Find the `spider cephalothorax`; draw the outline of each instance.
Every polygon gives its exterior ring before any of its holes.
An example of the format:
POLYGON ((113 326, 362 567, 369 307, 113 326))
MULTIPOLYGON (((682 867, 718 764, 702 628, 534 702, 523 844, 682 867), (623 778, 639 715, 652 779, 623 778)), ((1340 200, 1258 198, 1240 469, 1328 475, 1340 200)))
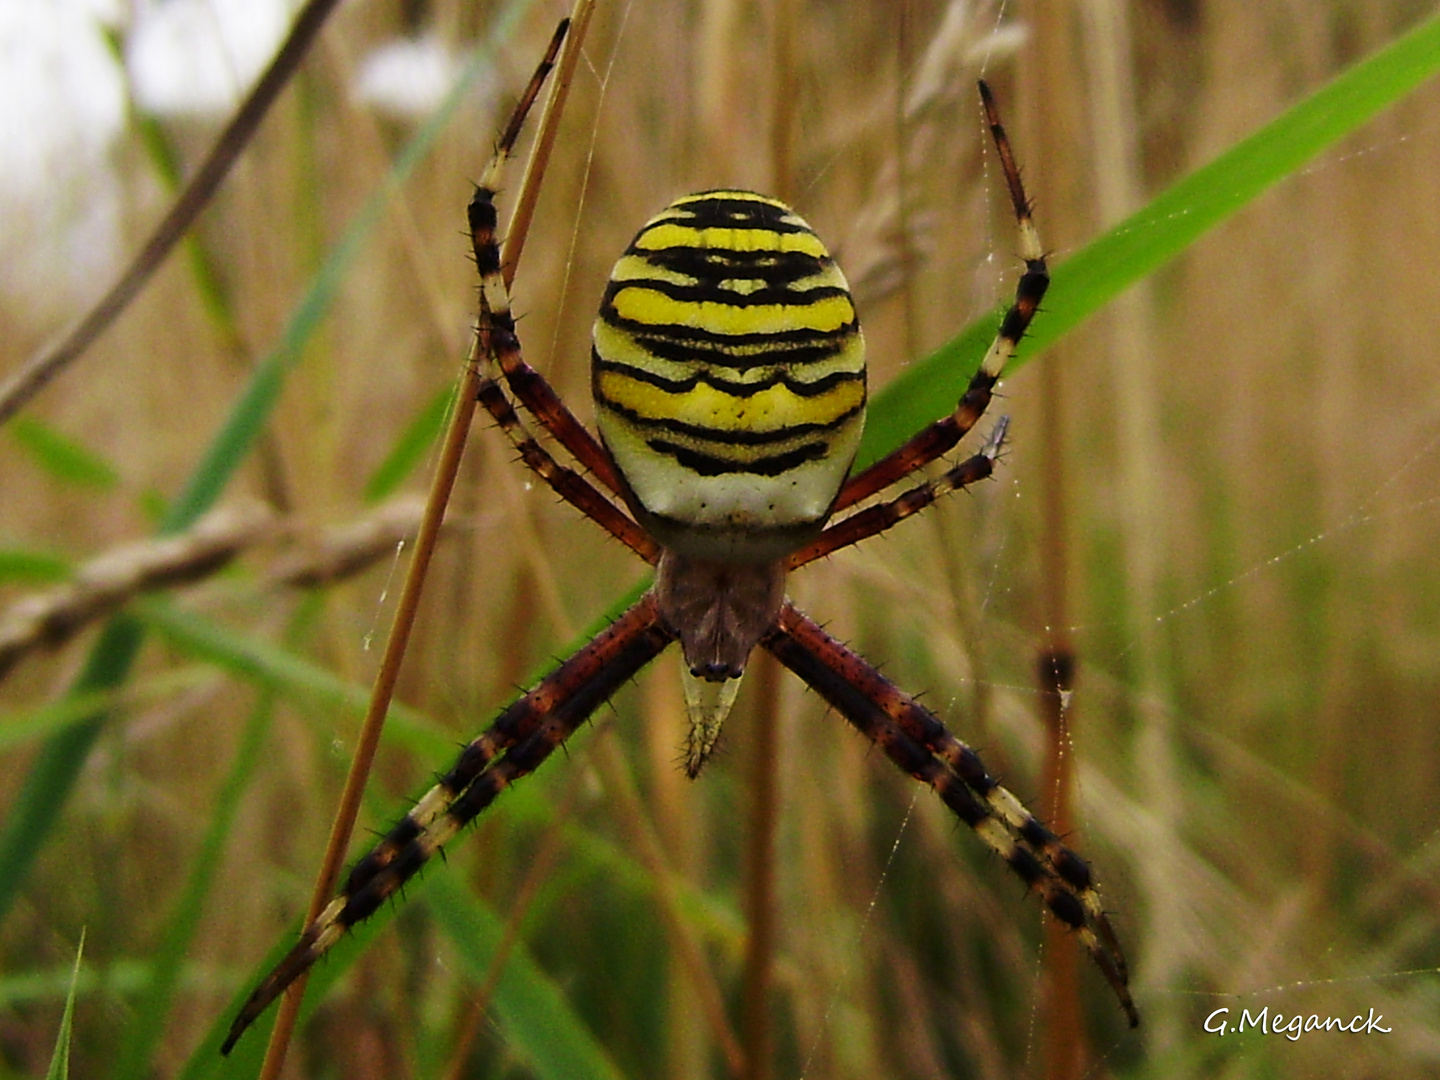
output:
POLYGON ((1048 285, 1046 264, 994 101, 982 82, 981 94, 1019 227, 1024 272, 999 332, 955 410, 855 476, 849 474, 865 417, 865 351, 846 281, 810 227, 782 202, 747 191, 710 191, 678 199, 647 224, 615 266, 595 327, 592 374, 602 443, 589 433, 520 353, 496 244, 495 192, 522 113, 517 113, 469 208, 473 245, 482 280, 476 354, 481 365, 480 400, 534 471, 555 491, 657 569, 656 583, 616 621, 501 713, 405 817, 353 868, 339 893, 244 1005, 224 1045, 225 1052, 268 1004, 355 924, 368 916, 514 781, 530 773, 617 689, 675 640, 681 641, 692 730, 685 765, 693 776, 711 751, 750 653, 758 645, 775 655, 909 775, 929 786, 1080 937, 1135 1025, 1125 962, 1086 864, 990 775, 976 752, 952 735, 937 716, 795 608, 783 595, 787 572, 887 529, 940 497, 990 475, 1005 432, 1003 419, 975 455, 885 501, 851 509, 946 454, 976 424, 1048 285), (501 384, 600 485, 559 464, 528 432, 501 384))

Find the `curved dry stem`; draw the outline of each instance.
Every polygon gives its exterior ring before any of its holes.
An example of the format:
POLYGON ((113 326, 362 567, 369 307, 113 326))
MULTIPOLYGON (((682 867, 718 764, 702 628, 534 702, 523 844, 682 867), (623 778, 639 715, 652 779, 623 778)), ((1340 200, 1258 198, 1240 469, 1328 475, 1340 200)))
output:
POLYGON ((0 385, 0 425, 16 412, 92 345, 132 302, 214 196, 283 89, 289 83, 338 0, 310 0, 295 18, 289 34, 268 66, 217 139, 204 161, 128 266, 105 294, 60 340, 42 348, 0 385))
POLYGON ((216 510, 184 533, 118 545, 80 565, 67 583, 23 596, 0 612, 0 681, 31 652, 58 648, 95 621, 115 611, 144 593, 196 584, 208 580, 245 551, 275 539, 294 541, 261 576, 261 589, 322 587, 355 575, 396 549, 396 545, 414 534, 423 513, 420 500, 408 497, 393 500, 354 520, 317 531, 302 528, 290 519, 276 517, 263 504, 251 503, 216 510))
POLYGON ((139 593, 201 580, 222 568, 244 549, 272 533, 276 522, 272 514, 258 503, 215 511, 184 533, 125 544, 100 554, 77 568, 68 583, 20 598, 0 615, 0 680, 31 651, 60 646, 95 620, 113 612, 139 593))

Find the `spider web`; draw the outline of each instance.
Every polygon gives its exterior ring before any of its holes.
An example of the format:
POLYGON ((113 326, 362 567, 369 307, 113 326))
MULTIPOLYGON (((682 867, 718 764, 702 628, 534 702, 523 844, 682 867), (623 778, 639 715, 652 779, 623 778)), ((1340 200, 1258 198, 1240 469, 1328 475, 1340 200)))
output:
MULTIPOLYGON (((1080 849, 1095 863, 1132 962, 1145 1028, 1095 1043, 1087 1075, 1426 1075, 1440 1054, 1434 1007, 1440 823, 1436 818, 1437 538, 1440 426, 1434 389, 1433 253, 1440 235, 1433 189, 1440 109, 1432 88, 1291 179, 1151 282, 1148 385, 1125 391, 1111 332, 1099 321, 1068 345, 1073 620, 1083 673, 1073 699, 1080 849), (1216 1008, 1292 1016, 1384 1013, 1391 1034, 1212 1035, 1202 1025, 1216 1008), (1148 395, 1150 435, 1130 442, 1118 417, 1127 392, 1148 395)), ((977 1074, 1004 1075, 1041 1060, 1037 1002, 1047 959, 1032 948, 1041 911, 946 815, 787 684, 783 737, 789 822, 785 1002, 797 1001, 797 1073, 877 1059, 904 1040, 882 1029, 904 1010, 888 999, 927 955, 924 940, 902 933, 912 894, 931 889, 962 935, 994 937, 1000 962, 923 975, 919 1014, 953 1035, 977 1074), (1021 1032, 1020 1050, 985 1043, 986 1028, 1021 1032)), ((1030 667, 1036 648, 1037 367, 1011 378, 996 409, 1016 418, 1000 481, 796 579, 797 596, 930 703, 1034 804, 1041 746, 1030 667)), ((964 164, 984 141, 972 102, 891 183, 876 166, 905 107, 893 72, 854 63, 821 87, 802 85, 812 158, 796 182, 807 212, 872 290, 878 378, 1006 295, 1014 246, 1009 223, 987 200, 999 185, 989 157, 964 164), (911 346, 889 346, 886 289, 909 305, 911 346), (953 172, 953 216, 927 216, 937 172, 953 172), (914 188, 896 217, 862 185, 914 188)), ((681 97, 687 72, 678 55, 704 46, 672 10, 627 3, 589 72, 600 93, 575 176, 555 176, 546 219, 563 223, 531 251, 517 300, 532 361, 583 400, 585 314, 605 270, 582 240, 613 257, 642 218, 685 188, 737 179, 641 156, 640 149, 679 150, 695 133, 665 119, 665 96, 681 97)), ((498 439, 480 439, 485 497, 453 593, 434 605, 447 648, 428 660, 441 703, 471 721, 611 598, 630 564, 514 469, 498 439), (494 609, 501 631, 484 634, 439 620, 494 609)), ((1149 5, 1153 18, 1201 12, 1194 26, 1134 26, 1147 191, 1221 150, 1400 24, 1392 4, 1306 5, 1149 5)), ((729 856, 737 826, 734 758, 723 748, 712 774, 680 795, 697 808, 696 881, 729 856)), ((77 382, 55 415, 114 420, 116 400, 143 400, 158 418, 176 411, 142 379, 100 379, 98 407, 77 382)), ((583 745, 532 782, 565 786, 598 819, 598 785, 583 745)), ((623 702, 615 729, 663 767, 679 737, 646 734, 623 702)), ((718 954, 733 940, 724 885, 696 920, 718 954)), ((1054 245, 1064 190, 1037 184, 1037 221, 1054 245)), ((1095 1032, 1115 1023, 1092 972, 1080 972, 1095 1032)), ((386 295, 403 317, 372 336, 401 344, 426 317, 386 295)), ((941 36, 948 7, 912 21, 915 56, 941 36)), ((638 765, 655 818, 667 813, 661 768, 638 765)), ((351 383, 404 397, 397 373, 382 365, 351 383)), ((315 404, 373 425, 374 397, 315 404)), ((937 84, 918 60, 903 77, 913 101, 937 84)), ((853 31, 806 7, 827 48, 853 31)), ((766 116, 744 105, 733 125, 764 134, 766 116)), ((384 594, 356 619, 358 640, 378 621, 384 594)), ((354 497, 354 478, 338 469, 333 504, 354 497)), ((854 31, 892 45, 858 8, 854 31)), ((623 824, 600 824, 587 844, 625 835, 623 824)), ((575 965, 599 980, 608 974, 592 953, 575 965)), ((615 920, 595 924, 597 939, 628 929, 615 920)), ((6 495, 11 514, 27 503, 17 484, 6 495)), ((163 813, 197 802, 185 786, 163 813)), ((923 109, 899 125, 930 132, 923 109)), ((765 71, 742 71, 763 98, 765 71)))
MULTIPOLYGON (((1281 1060, 1297 1075, 1331 1073, 1338 1035, 1313 1024, 1370 1017, 1372 1024, 1346 1074, 1423 1065, 1436 1050, 1428 1002, 1437 975, 1433 907, 1438 828, 1433 790, 1423 779, 1435 759, 1429 720, 1433 553, 1440 496, 1440 420, 1429 385, 1433 307, 1392 273, 1410 244, 1434 235, 1433 214, 1410 218, 1419 174, 1440 141, 1432 100, 1303 170, 1166 278, 1165 310, 1192 345, 1152 344, 1204 378, 1198 389, 1172 377, 1162 384, 1194 417, 1149 445, 1159 470, 1160 568, 1144 609, 1127 613, 1120 569, 1084 578, 1086 618, 1070 625, 1086 669, 1079 695, 1082 833, 1116 845, 1137 869, 1122 871, 1120 914, 1155 1021, 1141 1032, 1149 1053, 1180 1052, 1259 1068, 1281 1060), (1127 784, 1096 757, 1127 742, 1153 758, 1127 784), (1202 1025, 1219 1008, 1229 1008, 1229 1041, 1202 1025), (1276 270, 1275 236, 1300 250, 1276 270), (1396 755, 1396 744, 1411 747, 1426 765, 1396 755), (1234 1027, 1249 1010, 1249 1036, 1234 1027), (1087 617, 1108 607, 1120 618, 1087 617), (1405 221, 1416 237, 1395 234, 1405 221)), ((1082 459, 1072 504, 1094 547, 1076 558, 1123 560, 1125 471, 1082 459)), ((1010 552, 1014 528, 1002 527, 975 576, 985 611, 1027 570, 1010 552)), ((853 567, 848 573, 917 608, 926 626, 953 612, 908 581, 905 570, 853 567)), ((1035 499, 1033 425, 1018 424, 1007 475, 999 482, 1019 501, 1035 499)), ((1085 363, 1079 409, 1110 418, 1101 399, 1115 392, 1102 363, 1085 363)), ((1121 1039, 1097 1050, 1086 1075, 1101 1074, 1132 1055, 1121 1039)), ((1005 647, 1033 640, 1001 611, 992 630, 1005 647)), ((991 681, 995 693, 1033 699, 1026 681, 991 681)), ((1105 356, 1105 333, 1091 332, 1083 348, 1105 356)), ((1011 382, 1011 395, 1037 392, 1029 376, 1011 382)), ((1103 434, 1074 444, 1115 449, 1103 434)), ((1003 232, 991 229, 992 246, 1004 258, 1003 232)))
MULTIPOLYGON (((1332 1062, 1337 1033, 1217 1036, 1202 1027, 1215 1009, 1326 1017, 1378 1009, 1395 1031, 1345 1039, 1353 1075, 1397 1061, 1416 1071, 1436 1053, 1436 1029, 1423 1010, 1439 958, 1431 952, 1438 826, 1420 774, 1434 758, 1426 708, 1435 516, 1440 497, 1440 425, 1424 370, 1434 327, 1421 278, 1395 269, 1427 265, 1422 241, 1437 234, 1420 180, 1440 141, 1433 106, 1313 164, 1158 279, 1147 301, 1153 381, 1127 390, 1111 366, 1123 354, 1103 327, 1082 332, 1064 357, 1070 378, 1072 530, 1077 618, 1068 626, 1084 666, 1075 709, 1081 847, 1097 865, 1131 956, 1147 1027, 1093 1047, 1087 1077, 1175 1053, 1192 1062, 1226 1061, 1242 1073, 1277 1060, 1298 1076, 1332 1062), (1117 435, 1124 393, 1149 395, 1149 434, 1117 435), (1125 453, 1142 456, 1151 475, 1126 470, 1125 453), (1138 586, 1131 575, 1139 562, 1151 577, 1138 586), (1131 513, 1138 489, 1148 513, 1131 513)), ((1024 775, 1037 776, 1040 740, 1027 664, 1035 652, 1033 506, 1038 500, 1034 374, 1021 372, 996 410, 1016 413, 1012 445, 999 483, 941 512, 920 540, 884 539, 834 561, 842 581, 915 607, 909 630, 927 635, 920 679, 938 712, 1024 775), (971 599, 990 665, 973 667, 973 641, 945 628, 971 599), (994 725, 976 736, 967 711, 979 686, 993 699, 994 725), (967 574, 970 592, 928 587, 967 574)), ((837 967, 819 966, 818 1013, 798 1073, 809 1076, 851 1023, 856 987, 888 970, 862 955, 889 941, 904 860, 922 859, 914 818, 940 818, 913 791, 867 870, 837 967)), ((1013 246, 1007 221, 982 212, 983 253, 968 271, 974 313, 1005 296, 1004 269, 1013 246)), ((925 251, 923 224, 901 218, 899 247, 875 261, 876 290, 925 251)), ((863 632, 866 602, 811 591, 795 586, 816 613, 863 632)), ((597 213, 580 200, 569 218, 558 305, 568 304, 579 241, 597 213)), ((589 196, 591 166, 624 33, 603 68, 590 67, 601 93, 580 190, 589 196)), ((1031 961, 1024 1059, 1035 1067, 1044 958, 1031 961)), ((846 158, 843 143, 804 183, 820 199, 846 158)), ((836 734, 834 723, 790 735, 787 753, 836 734)), ((1042 918, 1037 904, 1012 904, 1007 915, 1032 929, 1042 918)), ((549 336, 554 358, 574 352, 557 318, 549 336)), ((1013 900, 1013 885, 994 867, 998 894, 1013 900)), ((884 784, 871 761, 858 784, 884 784)), ((867 243, 859 230, 843 240, 852 253, 867 243)), ((1048 194, 1036 191, 1043 235, 1048 194)))

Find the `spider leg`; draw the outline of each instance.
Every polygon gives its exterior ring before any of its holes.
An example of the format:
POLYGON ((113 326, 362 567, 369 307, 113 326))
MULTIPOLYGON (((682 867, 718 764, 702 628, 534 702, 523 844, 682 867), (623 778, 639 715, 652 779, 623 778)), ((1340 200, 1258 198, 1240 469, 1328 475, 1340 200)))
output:
MULTIPOLYGON (((482 373, 477 386, 478 398, 516 448, 523 462, 560 496, 650 564, 658 563, 661 548, 643 529, 578 473, 557 463, 529 432, 495 380, 482 373)), ((513 333, 495 328, 490 337, 492 345, 498 352, 519 351, 518 340, 513 333)))
POLYGON ((369 916, 512 783, 532 772, 606 700, 671 642, 675 636, 660 618, 654 595, 648 592, 623 615, 506 709, 490 728, 465 748, 456 764, 351 871, 337 896, 303 932, 296 946, 256 988, 235 1019, 220 1052, 227 1054, 241 1035, 268 1005, 356 924, 369 916))
POLYGON ((540 373, 525 362, 519 347, 483 348, 487 334, 515 340, 507 285, 497 238, 498 215, 495 202, 506 165, 525 118, 554 62, 569 20, 558 29, 546 55, 516 107, 467 209, 473 248, 480 279, 481 324, 476 330, 482 346, 477 353, 485 375, 493 378, 493 358, 516 397, 546 430, 586 469, 614 494, 622 494, 623 485, 608 452, 583 426, 540 373))
POLYGON ((984 80, 978 83, 982 100, 1018 225, 1020 254, 1026 268, 1016 287, 1015 299, 1003 317, 1000 329, 952 414, 930 425, 893 452, 846 480, 834 507, 837 512, 862 501, 949 452, 978 421, 990 404, 994 387, 1029 326, 1049 284, 1047 264, 1031 214, 1031 209, 995 101, 984 80))
POLYGON ((1002 417, 982 448, 971 457, 957 464, 936 479, 923 482, 889 501, 868 507, 825 529, 819 536, 789 557, 786 568, 793 570, 831 553, 885 531, 900 521, 921 511, 946 494, 969 486, 990 477, 1004 440, 1009 418, 1002 417))
POLYGON ((473 250, 480 277, 480 297, 473 356, 479 366, 476 396, 517 449, 523 462, 563 498, 651 564, 659 557, 659 548, 638 526, 580 474, 557 463, 526 428, 496 378, 497 365, 517 397, 552 435, 584 466, 613 491, 620 492, 618 476, 607 452, 582 426, 539 373, 525 363, 514 324, 496 236, 498 217, 494 201, 505 167, 524 120, 557 53, 562 34, 558 29, 549 51, 517 105, 467 210, 473 250))
POLYGON ((990 774, 974 750, 953 736, 936 716, 787 602, 761 644, 877 745, 907 774, 933 788, 953 813, 973 829, 1044 901, 1053 914, 1076 932, 1114 992, 1132 1027, 1139 1024, 1139 1016, 1128 989, 1128 969, 1102 905, 1087 863, 1067 847, 990 774))

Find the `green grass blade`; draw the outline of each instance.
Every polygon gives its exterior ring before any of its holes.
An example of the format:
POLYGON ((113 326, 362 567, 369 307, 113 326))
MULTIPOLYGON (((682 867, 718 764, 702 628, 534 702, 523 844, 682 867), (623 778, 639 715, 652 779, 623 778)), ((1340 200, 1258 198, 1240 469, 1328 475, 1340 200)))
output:
POLYGON ((33 416, 24 415, 14 418, 9 427, 9 433, 38 467, 66 485, 101 491, 112 489, 118 484, 119 474, 111 464, 93 451, 33 416))
MULTIPOLYGON (((327 312, 339 286, 396 191, 430 149, 480 75, 490 67, 528 4, 518 0, 505 8, 485 42, 478 47, 442 104, 401 149, 389 172, 347 228, 291 318, 280 344, 257 368, 234 409, 192 474, 180 497, 171 504, 159 528, 162 534, 181 532, 209 510, 246 458, 274 409, 288 373, 327 312)), ((48 741, 33 765, 0 834, 0 924, 4 921, 20 886, 61 811, 107 716, 101 712, 48 741)), ((144 636, 138 622, 121 614, 109 623, 92 649, 84 672, 70 691, 79 694, 120 686, 125 681, 144 636)))
POLYGON ((504 11, 486 41, 476 50, 442 103, 399 151, 387 175, 357 213, 334 248, 328 254, 304 298, 293 313, 276 349, 258 366, 242 398, 196 470, 162 527, 162 533, 184 529, 209 510, 248 454, 270 416, 289 371, 299 359, 330 308, 339 287, 397 191, 430 150, 482 73, 490 69, 527 4, 518 0, 504 11))
MULTIPOLYGON (((276 1012, 272 1008, 242 1037, 228 1057, 221 1057, 219 1049, 231 1023, 253 987, 282 957, 298 937, 300 929, 298 922, 249 974, 228 1003, 217 1015, 204 1040, 195 1049, 179 1074, 180 1080, 208 1080, 212 1078, 253 1078, 259 1071, 276 1012)), ((387 904, 344 937, 311 972, 305 1002, 299 1015, 302 1026, 329 991, 347 972, 372 941, 395 917, 398 907, 387 904)), ((407 896, 413 898, 424 894, 432 876, 417 879, 407 886, 407 896)))
MULTIPOLYGON (((1181 253, 1199 237, 1440 71, 1440 16, 1435 16, 1342 74, 1225 153, 1172 186, 1137 213, 1055 268, 1044 306, 1009 370, 1013 372, 1029 358, 1063 336, 1129 287, 1181 253)), ((890 452, 923 426, 947 414, 962 393, 999 325, 997 316, 980 321, 890 382, 872 403, 856 467, 860 468, 890 452)))
MULTIPOLYGON (((103 727, 105 713, 91 714, 48 739, 31 765, 0 835, 0 923, 4 920, 29 869, 49 833, 103 727)), ((70 694, 81 697, 118 686, 126 678, 144 636, 141 626, 134 618, 122 613, 106 624, 70 694)))
POLYGON ((247 458, 250 450, 268 422, 283 389, 285 377, 299 353, 300 347, 318 322, 318 310, 327 307, 335 286, 327 281, 328 288, 313 287, 300 308, 305 316, 292 318, 281 345, 258 365, 225 423, 206 451, 178 498, 170 503, 158 530, 163 536, 182 532, 214 506, 229 481, 247 458))
MULTIPOLYGON (((239 355, 239 334, 235 317, 218 263, 197 232, 193 230, 180 241, 190 266, 191 276, 203 308, 218 334, 239 355)), ((180 191, 184 181, 181 154, 159 117, 140 108, 132 95, 127 101, 128 122, 167 193, 172 197, 180 191)), ((123 68, 126 62, 123 37, 116 28, 102 27, 101 34, 117 65, 123 68)))
POLYGON ((191 864, 188 879, 153 957, 153 976, 133 1008, 134 1022, 129 1026, 119 1050, 115 1076, 120 1080, 139 1080, 154 1074, 152 1057, 169 1022, 172 1004, 181 978, 183 963, 200 928, 204 905, 235 822, 243 794, 262 759, 261 753, 274 716, 275 694, 266 691, 259 696, 242 736, 240 745, 214 805, 210 823, 197 854, 191 864))
POLYGON ((446 386, 433 396, 406 428, 384 459, 371 475, 365 487, 364 498, 367 503, 379 502, 397 489, 425 457, 430 448, 436 445, 455 396, 455 386, 446 386))
MULTIPOLYGON (((562 991, 537 964, 522 943, 513 945, 496 987, 491 1009, 507 1047, 540 1080, 621 1080, 622 1074, 582 1019, 574 1012, 562 991)), ((467 893, 453 875, 432 875, 430 906, 458 954, 468 976, 478 984, 487 979, 490 963, 506 933, 506 923, 492 909, 467 893)))
POLYGON ((134 682, 128 687, 106 689, 67 695, 63 698, 34 707, 0 713, 0 752, 41 739, 47 739, 86 721, 97 713, 121 707, 135 707, 169 699, 217 678, 213 672, 198 666, 187 669, 179 668, 134 682))
MULTIPOLYGON (((345 712, 360 718, 368 703, 368 687, 345 680, 293 651, 250 637, 155 597, 136 606, 136 615, 172 649, 202 663, 215 665, 231 678, 279 695, 294 704, 332 718, 345 712)), ((420 712, 397 702, 392 704, 384 737, 385 745, 402 749, 425 761, 440 762, 456 753, 455 734, 420 712)), ((570 841, 607 874, 620 876, 639 887, 649 876, 630 856, 609 841, 583 830, 570 841)), ((553 811, 532 798, 533 786, 522 785, 506 796, 507 811, 518 823, 549 822, 553 811)), ((58 706, 17 715, 9 722, 49 730, 54 724, 75 723, 77 713, 58 706)), ((641 582, 569 644, 568 651, 573 652, 637 599, 645 584, 641 582)), ((202 676, 193 670, 183 670, 136 687, 148 699, 194 683, 202 676)), ((389 806, 380 812, 398 814, 403 808, 389 806)), ((569 745, 585 738, 581 732, 569 745)), ((92 701, 110 700, 96 696, 92 701)))
MULTIPOLYGON (((288 650, 248 638, 197 615, 177 609, 162 598, 148 598, 136 605, 137 614, 172 648, 225 669, 231 675, 330 711, 347 710, 361 715, 369 699, 366 688, 345 681, 288 650)), ((221 1059, 218 1050, 233 1017, 249 991, 278 961, 298 935, 298 925, 280 940, 246 980, 226 1010, 217 1017, 204 1042, 196 1049, 182 1074, 185 1080, 198 1080, 214 1076, 253 1076, 258 1067, 274 1012, 270 1010, 240 1042, 229 1059, 221 1059)), ((396 905, 385 905, 337 944, 312 973, 303 1018, 364 951, 395 914, 396 905)), ((391 708, 385 733, 386 743, 394 741, 433 761, 455 752, 454 735, 397 702, 391 708)), ((598 840, 584 848, 611 876, 643 883, 647 874, 624 852, 598 840)), ((634 587, 611 611, 582 633, 576 648, 632 603, 644 587, 634 587)), ((444 874, 424 874, 406 884, 406 896, 411 899, 444 874)), ((527 797, 530 787, 521 787, 509 797, 513 807, 527 797)), ((587 1060, 583 1049, 572 1051, 587 1060)))
POLYGON ((85 930, 82 928, 74 965, 55 1047, 47 1074, 47 1080, 68 1080, 69 1057, 74 1008, 85 942, 85 930))
MULTIPOLYGON (((62 969, 52 968, 0 974, 0 1009, 22 1009, 36 1005, 47 1006, 64 999, 73 981, 77 1002, 89 996, 110 996, 118 999, 135 994, 149 979, 149 964, 132 960, 118 960, 106 966, 83 968, 75 978, 73 962, 62 969)), ((196 971, 190 973, 192 982, 196 981, 196 971)))
MULTIPOLYGON (((289 699, 331 715, 342 713, 362 716, 368 704, 370 687, 343 679, 289 649, 252 638, 204 617, 181 609, 156 596, 136 603, 134 611, 148 629, 159 633, 169 647, 224 670, 232 678, 283 694, 289 699)), ((397 737, 403 738, 411 748, 423 753, 443 755, 454 750, 454 738, 428 717, 400 703, 394 703, 388 717, 397 737)))
POLYGON ((73 572, 70 561, 58 555, 31 549, 0 549, 0 585, 16 584, 21 585, 52 584, 68 580, 73 572))

